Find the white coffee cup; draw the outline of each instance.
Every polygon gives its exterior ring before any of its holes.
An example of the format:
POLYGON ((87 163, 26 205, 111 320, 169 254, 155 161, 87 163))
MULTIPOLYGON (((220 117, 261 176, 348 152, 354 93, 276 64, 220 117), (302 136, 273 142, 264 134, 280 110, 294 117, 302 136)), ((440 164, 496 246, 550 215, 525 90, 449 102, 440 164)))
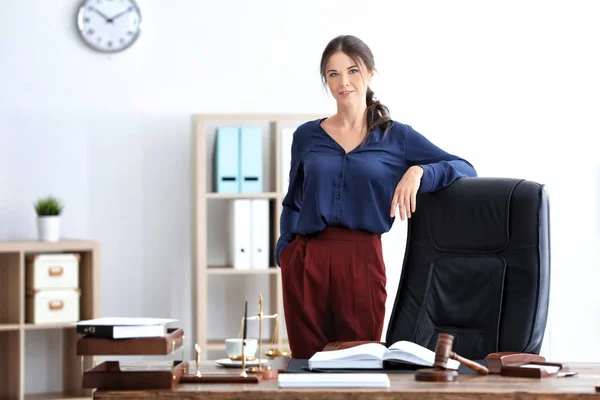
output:
MULTIPOLYGON (((227 354, 230 359, 237 360, 241 360, 242 354, 242 338, 230 338, 225 340, 226 350, 227 354)), ((246 348, 245 350, 246 360, 250 359, 248 358, 254 359, 257 351, 257 339, 253 338, 246 338, 246 348)))

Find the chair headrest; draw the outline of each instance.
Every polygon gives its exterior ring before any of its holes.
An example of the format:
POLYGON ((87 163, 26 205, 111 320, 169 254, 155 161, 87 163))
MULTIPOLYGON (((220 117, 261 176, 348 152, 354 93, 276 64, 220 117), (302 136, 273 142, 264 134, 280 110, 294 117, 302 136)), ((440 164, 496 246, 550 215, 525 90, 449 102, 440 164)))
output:
POLYGON ((421 199, 424 204, 417 203, 417 213, 420 206, 427 209, 426 222, 434 247, 443 252, 500 252, 509 244, 510 203, 512 196, 517 185, 525 180, 520 179, 498 178, 479 178, 462 178, 443 190, 429 194, 421 199))

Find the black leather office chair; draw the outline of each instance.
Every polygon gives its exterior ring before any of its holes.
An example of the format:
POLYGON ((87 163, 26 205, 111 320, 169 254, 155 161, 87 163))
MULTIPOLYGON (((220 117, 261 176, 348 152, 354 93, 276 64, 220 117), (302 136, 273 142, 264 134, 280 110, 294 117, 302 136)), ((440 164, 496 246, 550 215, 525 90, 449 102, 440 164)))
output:
POLYGON ((534 182, 517 179, 489 178, 460 178, 447 188, 437 192, 418 194, 416 212, 409 221, 406 251, 398 290, 388 326, 385 342, 389 345, 399 340, 411 340, 434 351, 439 332, 450 333, 455 337, 453 349, 457 354, 472 359, 484 359, 490 352, 513 351, 539 354, 546 325, 549 299, 550 268, 549 205, 544 186, 534 182))

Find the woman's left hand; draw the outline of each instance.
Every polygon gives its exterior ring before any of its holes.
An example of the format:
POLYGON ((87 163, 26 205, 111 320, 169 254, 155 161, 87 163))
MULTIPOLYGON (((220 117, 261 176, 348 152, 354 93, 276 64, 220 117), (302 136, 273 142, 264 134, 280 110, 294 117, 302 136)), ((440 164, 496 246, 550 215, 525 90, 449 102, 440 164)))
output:
POLYGON ((416 196, 420 186, 421 181, 424 171, 420 166, 411 166, 406 172, 398 184, 395 190, 391 205, 390 216, 394 217, 397 206, 399 208, 401 221, 408 217, 409 219, 416 210, 416 196))

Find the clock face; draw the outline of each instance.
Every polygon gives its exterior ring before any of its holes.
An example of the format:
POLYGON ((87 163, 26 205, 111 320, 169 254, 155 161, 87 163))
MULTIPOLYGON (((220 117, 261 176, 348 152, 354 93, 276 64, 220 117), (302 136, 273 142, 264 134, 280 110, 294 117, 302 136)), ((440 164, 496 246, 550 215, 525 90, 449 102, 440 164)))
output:
POLYGON ((138 7, 134 0, 85 0, 80 7, 77 20, 78 29, 84 41, 95 50, 106 52, 117 52, 125 49, 134 43, 138 37, 140 32, 141 15, 138 7))

